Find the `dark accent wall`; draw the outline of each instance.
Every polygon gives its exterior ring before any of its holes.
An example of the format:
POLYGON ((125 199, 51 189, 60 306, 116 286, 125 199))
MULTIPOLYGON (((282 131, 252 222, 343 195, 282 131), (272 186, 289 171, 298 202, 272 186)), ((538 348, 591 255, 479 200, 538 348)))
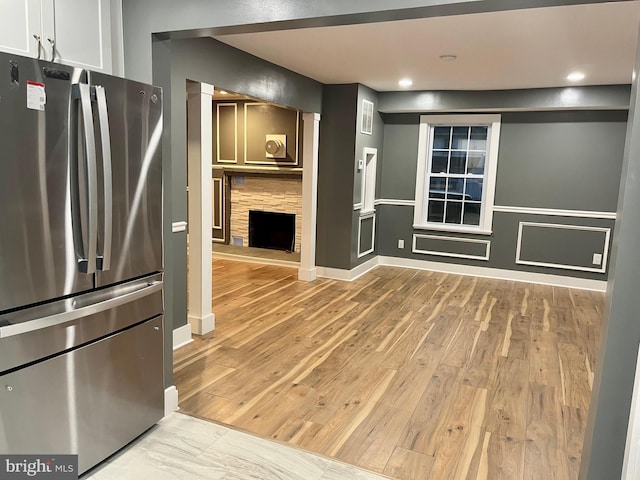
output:
POLYGON ((469 112, 474 111, 491 112, 556 110, 560 108, 567 110, 627 109, 630 90, 629 84, 603 86, 544 88, 509 90, 460 91, 385 92, 380 95, 380 111, 385 113, 440 112, 469 112))
POLYGON ((354 132, 357 114, 358 84, 325 85, 323 89, 322 116, 320 124, 318 178, 317 229, 316 262, 319 266, 350 270, 351 266, 353 211, 354 165, 354 155, 356 142, 354 132))
MULTIPOLYGON (((522 207, 605 212, 614 212, 617 199, 626 126, 626 112, 612 111, 544 112, 504 113, 502 119, 496 185, 496 205, 522 207)), ((596 270, 600 267, 593 264, 593 253, 605 253, 604 233, 593 232, 589 227, 613 229, 615 220, 494 212, 492 235, 470 235, 440 231, 417 230, 413 228, 414 206, 378 205, 378 251, 380 255, 512 270, 606 280, 606 273, 516 263, 516 252, 520 222, 547 223, 562 226, 584 226, 585 230, 563 229, 538 229, 534 239, 531 228, 523 233, 521 261, 552 264, 596 270), (489 261, 412 252, 413 234, 476 239, 491 242, 489 261), (405 249, 398 248, 399 239, 405 240, 405 249)), ((385 199, 413 200, 415 193, 419 129, 419 114, 384 114, 384 149, 379 197, 385 199)))
POLYGON ((302 146, 301 141, 302 119, 296 110, 281 107, 276 105, 253 101, 221 101, 213 102, 213 163, 223 166, 247 164, 254 167, 266 166, 270 167, 277 166, 283 168, 302 167, 302 146), (265 143, 267 134, 286 134, 286 158, 276 159, 266 157, 265 143), (218 162, 218 142, 220 146, 220 153, 222 162, 218 162), (237 148, 237 157, 233 163, 226 160, 232 160, 237 148), (237 135, 237 142, 234 146, 235 132, 237 135), (245 144, 247 149, 246 154, 247 162, 245 162, 245 144), (218 104, 221 108, 218 114, 218 104))
MULTIPOLYGON (((378 111, 379 104, 378 93, 363 85, 358 85, 357 109, 355 127, 355 155, 353 166, 354 183, 353 188, 353 204, 361 203, 363 175, 364 170, 358 170, 358 161, 365 160, 363 150, 367 147, 377 149, 377 172, 376 179, 380 178, 380 167, 382 162, 383 148, 384 126, 382 119, 378 111), (373 103, 373 121, 371 134, 362 133, 363 99, 373 103)), ((351 260, 350 270, 377 255, 377 248, 368 254, 358 258, 358 251, 370 250, 360 248, 364 241, 358 237, 366 234, 367 228, 374 228, 374 222, 362 219, 359 210, 353 212, 352 225, 351 260)), ((376 192, 379 190, 376 185, 376 192)))
MULTIPOLYGON (((640 233, 640 214, 638 208, 640 204, 640 119, 640 98, 638 90, 640 80, 636 75, 631 92, 629 119, 627 126, 620 187, 617 208, 619 217, 614 235, 612 257, 599 353, 596 365, 579 478, 587 480, 616 479, 621 478, 633 395, 634 378, 637 382, 636 373, 640 336, 638 280, 640 276, 640 256, 638 252, 640 233)), ((640 37, 636 52, 634 72, 640 68, 640 37)), ((638 451, 630 450, 631 464, 637 463, 638 451)))
POLYGON ((618 195, 627 116, 627 111, 504 113, 502 119, 500 153, 496 193, 496 204, 503 205, 615 212, 618 195))
POLYGON ((173 385, 172 364, 172 330, 186 324, 187 300, 187 248, 186 233, 171 233, 171 222, 187 220, 186 135, 186 104, 185 100, 186 84, 188 80, 198 81, 303 111, 319 112, 321 106, 322 86, 317 82, 209 38, 167 41, 154 41, 153 83, 164 88, 163 174, 165 180, 163 204, 164 216, 165 315, 165 386, 173 385))

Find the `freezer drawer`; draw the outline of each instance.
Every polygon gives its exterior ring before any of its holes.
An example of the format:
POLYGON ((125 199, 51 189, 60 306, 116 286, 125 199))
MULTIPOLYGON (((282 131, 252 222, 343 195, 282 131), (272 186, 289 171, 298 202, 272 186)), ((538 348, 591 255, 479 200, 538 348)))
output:
POLYGON ((131 441, 151 426, 163 416, 164 409, 162 317, 160 316, 97 342, 50 359, 12 372, 0 377, 0 452, 14 454, 79 453, 79 471, 84 472, 131 441))
POLYGON ((0 376, 7 371, 45 358, 96 340, 145 320, 155 317, 163 313, 162 284, 162 275, 159 274, 118 285, 110 288, 92 292, 73 298, 50 303, 0 316, 0 376))

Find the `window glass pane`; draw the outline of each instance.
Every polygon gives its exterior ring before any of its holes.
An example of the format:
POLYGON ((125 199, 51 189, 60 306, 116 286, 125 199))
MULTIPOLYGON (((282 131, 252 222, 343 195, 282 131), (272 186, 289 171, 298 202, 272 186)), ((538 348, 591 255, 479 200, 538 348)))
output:
POLYGON ((458 152, 452 151, 451 156, 449 169, 449 173, 454 174, 464 174, 466 166, 466 152, 458 152))
POLYGON ((467 166, 467 174, 475 174, 482 175, 484 174, 485 158, 485 153, 471 153, 471 151, 468 155, 467 166))
POLYGON ((467 179, 465 189, 465 200, 469 201, 482 201, 483 179, 467 179))
POLYGON ((444 207, 445 201, 429 200, 428 205, 428 216, 427 221, 432 222, 443 223, 444 207))
POLYGON ((472 225, 476 226, 480 224, 480 216, 481 204, 477 203, 465 202, 464 205, 464 214, 463 223, 466 225, 472 225))
POLYGON ((446 190, 446 178, 441 178, 433 177, 430 179, 429 194, 429 198, 439 198, 444 199, 446 190))
POLYGON ((471 150, 481 150, 486 151, 487 130, 487 126, 475 126, 471 128, 469 148, 471 150))
POLYGON ((451 127, 434 127, 434 136, 433 149, 449 149, 451 127))
POLYGON ((432 164, 431 173, 447 173, 448 155, 448 151, 443 151, 445 152, 434 151, 432 157, 432 164))
POLYGON ((463 199, 464 189, 464 179, 460 178, 448 178, 447 199, 452 199, 461 200, 463 199))
POLYGON ((453 127, 452 144, 451 148, 459 150, 466 150, 468 145, 469 127, 453 127))
POLYGON ((446 207, 445 223, 461 224, 462 212, 462 202, 448 201, 446 207))

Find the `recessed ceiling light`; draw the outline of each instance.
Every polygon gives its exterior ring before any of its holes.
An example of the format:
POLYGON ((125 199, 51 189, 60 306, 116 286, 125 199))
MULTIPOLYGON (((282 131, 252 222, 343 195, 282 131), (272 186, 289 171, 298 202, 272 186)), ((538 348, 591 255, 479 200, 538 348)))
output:
POLYGON ((408 78, 404 78, 399 81, 399 86, 405 88, 407 88, 413 85, 413 81, 412 80, 408 78))
POLYGON ((447 61, 454 61, 457 59, 457 55, 453 54, 444 54, 439 56, 440 60, 447 61))
POLYGON ((219 90, 219 93, 223 95, 227 95, 228 93, 228 92, 223 90, 219 90))
POLYGON ((575 82, 581 81, 585 78, 585 74, 581 72, 572 72, 566 77, 568 81, 575 82))

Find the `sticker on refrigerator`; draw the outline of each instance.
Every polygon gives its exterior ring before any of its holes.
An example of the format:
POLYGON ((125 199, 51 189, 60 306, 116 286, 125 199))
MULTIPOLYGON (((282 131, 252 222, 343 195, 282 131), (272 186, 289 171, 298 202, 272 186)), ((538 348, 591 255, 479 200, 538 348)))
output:
POLYGON ((31 81, 27 81, 27 108, 35 110, 44 111, 45 107, 46 101, 45 85, 41 83, 31 81))

